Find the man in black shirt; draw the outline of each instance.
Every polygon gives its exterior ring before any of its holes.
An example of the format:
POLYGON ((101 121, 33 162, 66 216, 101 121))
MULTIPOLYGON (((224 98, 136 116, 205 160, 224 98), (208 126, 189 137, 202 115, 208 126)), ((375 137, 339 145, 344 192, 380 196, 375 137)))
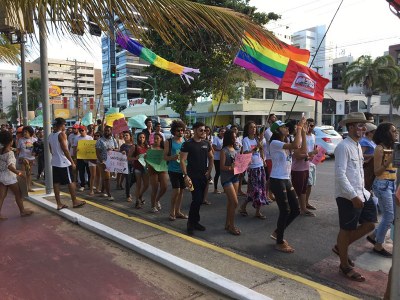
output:
POLYGON ((149 116, 144 122, 147 128, 143 129, 142 132, 145 133, 146 138, 146 142, 149 143, 150 136, 153 131, 152 124, 152 120, 149 116))
POLYGON ((190 188, 192 195, 192 202, 190 207, 188 223, 187 224, 187 231, 189 235, 192 235, 194 230, 205 231, 205 227, 199 223, 200 219, 200 207, 203 201, 205 189, 208 184, 208 179, 210 178, 213 164, 213 158, 212 149, 209 143, 204 140, 205 130, 205 124, 201 122, 196 122, 193 126, 194 134, 192 138, 185 142, 182 146, 180 154, 180 164, 183 174, 186 186, 190 188), (208 168, 207 165, 207 160, 208 162, 208 168))

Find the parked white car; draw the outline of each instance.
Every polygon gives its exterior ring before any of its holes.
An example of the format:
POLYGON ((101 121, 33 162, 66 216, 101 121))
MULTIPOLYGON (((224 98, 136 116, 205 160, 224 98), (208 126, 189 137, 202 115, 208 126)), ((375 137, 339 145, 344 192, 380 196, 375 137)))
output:
POLYGON ((316 145, 318 145, 322 147, 327 151, 327 155, 332 156, 334 155, 334 151, 336 147, 343 139, 341 135, 336 131, 335 131, 333 126, 319 126, 314 128, 314 133, 316 137, 316 145))

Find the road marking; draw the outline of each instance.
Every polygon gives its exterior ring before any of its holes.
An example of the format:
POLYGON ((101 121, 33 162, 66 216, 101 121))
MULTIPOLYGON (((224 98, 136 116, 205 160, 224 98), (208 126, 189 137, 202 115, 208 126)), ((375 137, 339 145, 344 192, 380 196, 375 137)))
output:
MULTIPOLYGON (((315 289, 320 294, 321 300, 330 300, 335 299, 352 300, 359 299, 355 297, 313 281, 307 279, 297 275, 293 274, 254 260, 225 249, 197 239, 162 226, 137 217, 127 215, 127 214, 106 206, 102 205, 80 197, 75 197, 79 200, 87 201, 86 203, 93 206, 123 218, 128 219, 141 224, 149 226, 156 229, 188 241, 199 246, 218 252, 241 262, 246 263, 255 267, 277 275, 300 283, 315 289)), ((61 195, 71 196, 69 194, 61 191, 61 195)), ((42 184, 34 183, 40 186, 44 187, 42 184)), ((35 194, 39 192, 39 191, 32 193, 35 194)))

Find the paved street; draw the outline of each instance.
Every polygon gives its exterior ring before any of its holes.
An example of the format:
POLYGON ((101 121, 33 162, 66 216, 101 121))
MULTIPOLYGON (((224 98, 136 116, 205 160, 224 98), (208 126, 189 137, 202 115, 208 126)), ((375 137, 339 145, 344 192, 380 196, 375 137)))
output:
MULTIPOLYGON (((318 169, 317 187, 312 191, 311 202, 319 209, 316 211, 317 217, 299 217, 288 229, 285 237, 297 251, 293 255, 287 255, 273 250, 274 242, 268 237, 275 228, 278 213, 278 209, 275 203, 263 208, 263 213, 268 217, 264 221, 253 217, 254 209, 248 206, 249 216, 245 217, 237 214, 236 221, 242 232, 242 236, 233 236, 225 232, 224 224, 226 200, 224 194, 219 195, 209 194, 210 206, 202 206, 201 210, 202 222, 208 229, 204 232, 196 232, 195 238, 221 247, 254 260, 323 284, 364 299, 375 299, 383 295, 391 260, 379 257, 372 253, 372 247, 364 240, 357 242, 351 249, 350 254, 359 269, 367 279, 367 283, 355 283, 344 278, 338 271, 339 258, 330 250, 335 243, 338 227, 337 209, 334 198, 333 160, 327 160, 318 169)), ((139 217, 154 223, 181 233, 185 233, 186 224, 185 220, 168 221, 168 212, 170 189, 162 202, 163 208, 161 212, 157 214, 150 213, 149 201, 147 201, 143 210, 132 209, 132 204, 126 202, 122 191, 113 190, 113 194, 117 201, 109 202, 100 198, 91 198, 87 196, 87 192, 79 193, 79 196, 108 207, 112 208, 129 216, 139 217)), ((185 191, 183 210, 188 211, 190 200, 190 193, 185 191)), ((149 200, 149 192, 145 198, 149 200)))
POLYGON ((0 267, 0 289, 1 299, 152 299, 226 299, 214 291, 201 286, 150 260, 110 241, 102 238, 40 207, 27 203, 27 207, 31 208, 36 212, 30 217, 20 218, 13 197, 8 196, 2 210, 3 215, 9 218, 5 221, 0 221, 1 252, 0 267))

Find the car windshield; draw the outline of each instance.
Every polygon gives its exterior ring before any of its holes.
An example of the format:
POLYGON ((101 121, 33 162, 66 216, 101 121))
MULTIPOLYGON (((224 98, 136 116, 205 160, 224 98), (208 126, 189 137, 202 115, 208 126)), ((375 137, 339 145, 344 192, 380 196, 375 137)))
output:
POLYGON ((339 136, 339 135, 335 130, 331 129, 323 129, 320 131, 328 135, 335 136, 339 136))
POLYGON ((162 128, 171 127, 172 120, 173 121, 178 119, 175 118, 160 118, 160 123, 162 128))

